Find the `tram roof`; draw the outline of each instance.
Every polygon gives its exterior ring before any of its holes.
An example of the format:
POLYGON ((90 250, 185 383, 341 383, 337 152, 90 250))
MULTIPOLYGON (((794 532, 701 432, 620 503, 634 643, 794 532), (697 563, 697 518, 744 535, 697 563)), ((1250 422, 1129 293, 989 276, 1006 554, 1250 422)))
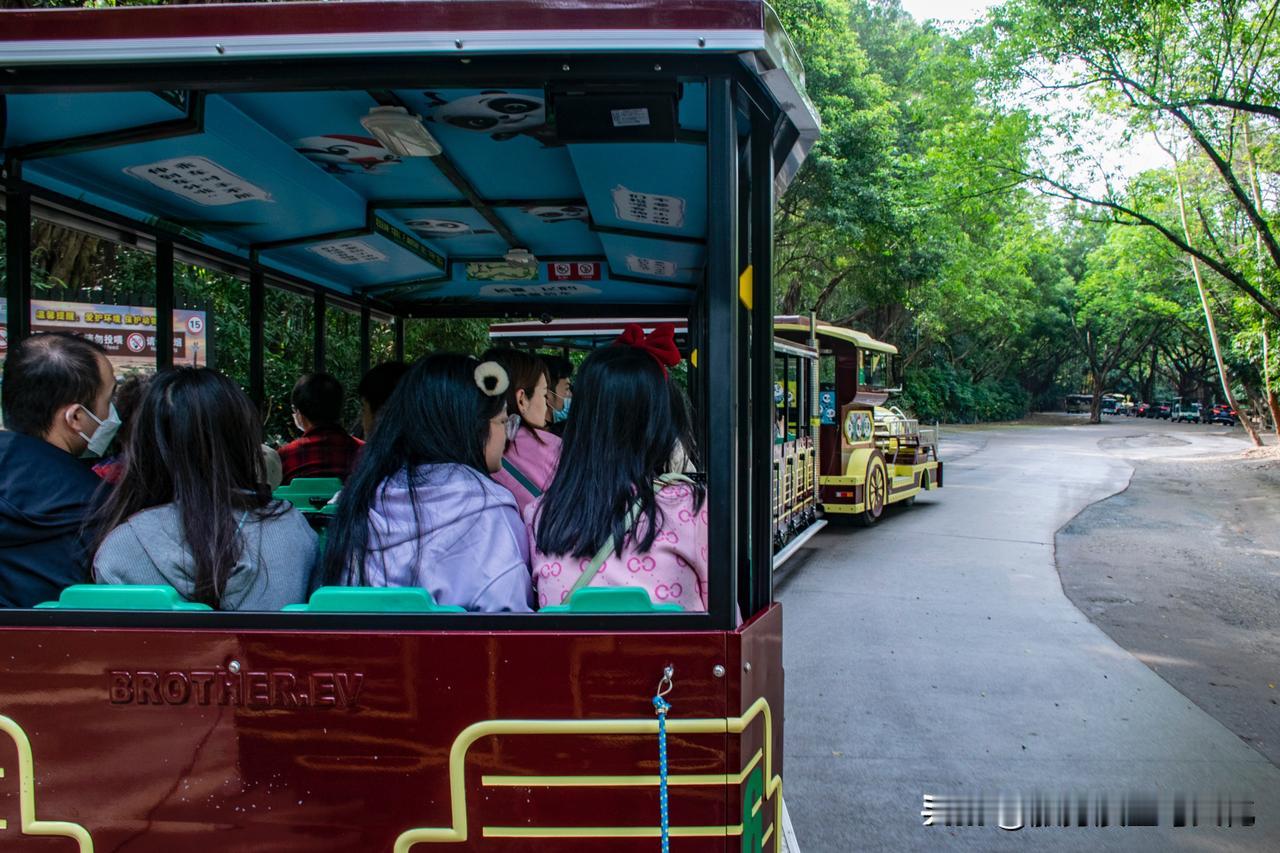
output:
POLYGON ((744 86, 739 112, 752 100, 777 116, 775 190, 784 190, 818 134, 818 119, 805 94, 800 60, 767 4, 755 0, 461 0, 394 2, 293 3, 0 11, 0 139, 9 180, 56 204, 202 247, 277 275, 412 315, 443 306, 528 307, 634 306, 638 314, 680 313, 694 298, 706 265, 708 225, 708 76, 727 73, 744 86), (372 109, 390 105, 415 114, 443 150, 437 156, 395 156, 361 124, 372 109), (518 263, 514 249, 526 249, 537 262, 518 263))
MULTIPOLYGON (((878 340, 863 332, 845 327, 835 326, 819 322, 816 326, 816 334, 820 337, 827 337, 851 343, 860 348, 892 354, 898 354, 898 348, 892 344, 878 340)), ((807 318, 793 316, 775 318, 775 330, 794 333, 801 332, 806 334, 810 332, 810 326, 807 318)))

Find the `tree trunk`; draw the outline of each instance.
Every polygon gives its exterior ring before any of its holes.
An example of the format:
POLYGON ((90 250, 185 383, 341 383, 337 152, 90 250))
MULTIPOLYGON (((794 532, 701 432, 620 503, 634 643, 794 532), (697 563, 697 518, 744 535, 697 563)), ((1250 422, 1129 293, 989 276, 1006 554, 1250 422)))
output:
MULTIPOLYGON (((1232 409, 1237 411, 1241 423, 1255 447, 1264 446, 1250 419, 1247 411, 1241 409, 1236 403, 1221 352, 1216 327, 1197 258, 1192 255, 1191 260, 1193 274, 1198 290, 1206 320, 1206 324, 1225 398, 1232 409)), ((1190 244, 1191 240, 1186 215, 1185 202, 1179 164, 1175 158, 1174 172, 1181 222, 1185 240, 1190 244)))
POLYGON ((1103 393, 1103 386, 1102 377, 1095 373, 1092 373, 1093 386, 1089 424, 1101 424, 1101 401, 1103 393))

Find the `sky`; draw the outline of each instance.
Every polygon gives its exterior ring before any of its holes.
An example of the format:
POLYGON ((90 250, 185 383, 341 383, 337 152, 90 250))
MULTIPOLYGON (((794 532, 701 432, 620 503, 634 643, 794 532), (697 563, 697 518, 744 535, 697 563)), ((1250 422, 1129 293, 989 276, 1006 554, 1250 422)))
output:
POLYGON ((902 6, 919 21, 934 19, 941 21, 964 21, 979 17, 990 7, 996 4, 995 0, 901 0, 902 6))

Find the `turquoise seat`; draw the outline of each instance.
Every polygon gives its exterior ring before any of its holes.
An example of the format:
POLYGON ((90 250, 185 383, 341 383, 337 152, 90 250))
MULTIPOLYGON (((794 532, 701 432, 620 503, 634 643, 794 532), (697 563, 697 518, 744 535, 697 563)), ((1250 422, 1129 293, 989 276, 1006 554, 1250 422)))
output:
POLYGON ((297 478, 273 491, 273 497, 278 500, 286 500, 294 504, 300 511, 307 512, 320 511, 343 487, 342 481, 337 478, 297 478))
POLYGON ((308 603, 287 605, 282 610, 292 612, 328 612, 361 613, 376 612, 399 613, 463 613, 467 611, 463 607, 437 604, 429 592, 419 587, 359 587, 329 586, 319 588, 312 594, 308 603))
POLYGON ((545 606, 540 609, 541 613, 652 613, 685 612, 679 604, 669 603, 654 603, 645 589, 637 587, 586 587, 574 593, 566 604, 545 606))
POLYGON ((173 587, 166 585, 82 584, 68 587, 61 592, 58 600, 37 604, 37 608, 93 610, 203 611, 212 610, 207 604, 185 601, 173 587))

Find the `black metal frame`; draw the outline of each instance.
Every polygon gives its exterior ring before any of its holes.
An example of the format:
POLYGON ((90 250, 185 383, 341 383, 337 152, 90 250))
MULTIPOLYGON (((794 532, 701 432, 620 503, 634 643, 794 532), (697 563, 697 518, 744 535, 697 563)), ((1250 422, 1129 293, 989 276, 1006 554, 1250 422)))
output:
MULTIPOLYGON (((739 579, 754 576, 743 571, 750 563, 771 568, 770 505, 771 441, 770 408, 772 327, 771 232, 772 193, 759 191, 778 173, 773 148, 778 136, 759 129, 778 122, 778 111, 752 117, 751 173, 771 178, 751 180, 750 205, 754 311, 748 315, 739 299, 740 156, 735 91, 746 88, 750 102, 772 104, 763 87, 732 55, 674 56, 664 54, 621 57, 610 55, 576 57, 569 63, 547 57, 476 57, 461 67, 454 59, 410 57, 375 64, 363 60, 112 65, 96 69, 92 82, 77 68, 24 66, 3 77, 0 92, 153 89, 159 79, 171 86, 208 91, 316 88, 337 79, 354 88, 382 88, 410 78, 420 87, 432 78, 447 79, 451 86, 543 84, 559 80, 652 78, 660 64, 663 76, 706 78, 708 94, 708 233, 707 244, 707 266, 689 329, 701 352, 696 392, 702 400, 700 430, 707 441, 710 581, 708 614, 441 615, 110 612, 19 610, 0 611, 0 625, 189 628, 214 630, 271 629, 390 630, 565 630, 724 631, 736 627, 739 579), (753 386, 749 417, 744 389, 753 386), (742 473, 756 470, 754 484, 742 473), (753 346, 747 347, 748 320, 753 346)), ((30 209, 33 190, 51 203, 134 234, 149 234, 156 242, 157 258, 169 272, 168 299, 172 307, 172 263, 175 246, 185 246, 248 273, 251 334, 250 389, 257 402, 263 401, 265 287, 269 284, 312 295, 315 315, 314 361, 317 371, 325 367, 325 310, 329 300, 360 309, 365 358, 373 303, 347 299, 320 286, 268 268, 253 250, 248 260, 216 251, 158 224, 145 224, 82 204, 22 181, 19 162, 12 162, 5 175, 6 221, 10 224, 8 277, 12 337, 15 308, 20 338, 30 295, 30 209)), ((417 306, 384 304, 395 313, 395 353, 403 358, 406 317, 546 317, 546 303, 478 304, 458 301, 417 306)), ((772 571, 756 572, 749 593, 753 613, 769 603, 772 571)), ((671 305, 611 305, 612 312, 636 316, 669 316, 671 305)), ((600 316, 600 305, 556 306, 555 316, 600 316)), ((172 311, 168 311, 168 342, 157 341, 172 362, 172 311)))

